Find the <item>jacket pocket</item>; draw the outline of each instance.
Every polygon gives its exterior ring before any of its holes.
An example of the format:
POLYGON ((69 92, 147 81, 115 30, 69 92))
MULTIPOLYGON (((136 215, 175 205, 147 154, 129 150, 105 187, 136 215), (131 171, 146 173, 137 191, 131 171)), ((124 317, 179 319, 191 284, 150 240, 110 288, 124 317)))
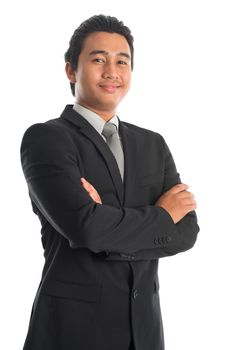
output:
POLYGON ((72 283, 56 280, 46 280, 43 285, 41 291, 42 294, 57 297, 68 299, 71 299, 79 301, 83 301, 91 303, 95 303, 99 301, 101 293, 101 286, 97 285, 89 285, 76 283, 72 283))

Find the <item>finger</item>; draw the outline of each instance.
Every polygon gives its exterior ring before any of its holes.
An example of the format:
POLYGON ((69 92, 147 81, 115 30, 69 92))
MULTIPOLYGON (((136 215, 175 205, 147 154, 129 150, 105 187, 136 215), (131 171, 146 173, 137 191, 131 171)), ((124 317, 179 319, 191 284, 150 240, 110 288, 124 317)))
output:
POLYGON ((84 178, 81 177, 80 179, 83 185, 89 194, 92 199, 97 203, 102 204, 101 198, 100 197, 98 193, 94 187, 84 178))
POLYGON ((96 202, 97 200, 97 196, 96 198, 95 194, 91 193, 89 193, 90 197, 96 202))
POLYGON ((194 199, 194 194, 186 190, 184 191, 182 191, 177 194, 178 198, 183 199, 188 199, 186 198, 194 199))
POLYGON ((83 179, 82 181, 81 179, 82 185, 86 191, 90 194, 92 191, 91 185, 85 180, 83 179))
POLYGON ((183 200, 183 205, 195 205, 196 203, 196 201, 192 198, 186 198, 184 199, 183 200))
POLYGON ((86 185, 89 192, 91 192, 96 195, 97 193, 96 188, 95 190, 94 186, 89 183, 86 184, 86 185))
POLYGON ((194 198, 194 194, 191 192, 186 190, 185 192, 189 194, 191 198, 194 198))
POLYGON ((88 181, 83 178, 81 178, 82 183, 85 189, 89 194, 93 200, 98 201, 99 201, 99 195, 97 191, 96 190, 93 185, 91 185, 88 181))
POLYGON ((92 186, 86 179, 82 178, 81 177, 81 181, 83 185, 87 188, 91 189, 92 187, 92 186))
POLYGON ((82 182, 82 185, 86 188, 84 189, 88 189, 86 190, 90 189, 90 184, 85 180, 80 181, 82 182))
POLYGON ((172 187, 169 191, 172 193, 179 193, 179 192, 187 190, 189 187, 188 185, 181 183, 179 184, 178 184, 172 187))
POLYGON ((86 184, 88 182, 84 179, 86 178, 81 177, 80 180, 81 180, 82 184, 86 184))
POLYGON ((189 212, 190 211, 197 209, 197 204, 192 204, 194 205, 188 205, 187 207, 189 212))
POLYGON ((90 187, 95 190, 95 189, 92 184, 88 182, 85 178, 81 178, 81 181, 86 185, 90 187))
POLYGON ((94 200, 98 199, 96 197, 96 192, 93 187, 88 181, 83 178, 81 178, 81 181, 83 185, 89 194, 92 199, 94 200))

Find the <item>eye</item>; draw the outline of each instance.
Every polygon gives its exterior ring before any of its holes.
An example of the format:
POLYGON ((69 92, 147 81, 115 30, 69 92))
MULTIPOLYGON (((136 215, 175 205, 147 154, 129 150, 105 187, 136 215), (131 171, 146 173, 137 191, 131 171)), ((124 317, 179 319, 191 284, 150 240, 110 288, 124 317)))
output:
POLYGON ((126 65, 129 64, 125 61, 121 60, 117 62, 122 65, 126 65))
POLYGON ((92 60, 94 61, 93 62, 101 63, 105 61, 104 60, 103 58, 96 58, 92 60))

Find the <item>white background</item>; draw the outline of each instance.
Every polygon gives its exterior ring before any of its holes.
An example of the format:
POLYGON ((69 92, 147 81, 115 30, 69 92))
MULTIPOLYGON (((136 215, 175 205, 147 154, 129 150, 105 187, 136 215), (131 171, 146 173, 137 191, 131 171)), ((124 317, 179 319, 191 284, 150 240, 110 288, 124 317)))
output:
POLYGON ((1 80, 1 148, 1 245, 0 264, 1 272, 0 303, 1 333, 0 348, 6 350, 21 349, 26 335, 33 300, 40 278, 43 262, 43 253, 40 240, 40 227, 38 218, 32 212, 26 184, 21 168, 19 151, 22 134, 31 124, 58 117, 67 103, 73 103, 68 82, 65 77, 63 56, 73 31, 84 20, 92 15, 102 13, 118 17, 131 29, 135 39, 135 65, 131 90, 120 106, 118 115, 120 119, 161 133, 165 138, 171 150, 183 182, 188 184, 198 203, 197 213, 201 230, 195 247, 188 252, 160 260, 160 284, 161 302, 165 333, 166 350, 234 350, 233 327, 234 323, 233 252, 234 234, 233 215, 233 130, 234 56, 233 45, 234 27, 232 1, 185 0, 143 1, 137 3, 120 0, 116 2, 100 0, 96 2, 80 1, 25 1, 27 0, 1 2, 0 14, 1 56, 0 74, 1 80))

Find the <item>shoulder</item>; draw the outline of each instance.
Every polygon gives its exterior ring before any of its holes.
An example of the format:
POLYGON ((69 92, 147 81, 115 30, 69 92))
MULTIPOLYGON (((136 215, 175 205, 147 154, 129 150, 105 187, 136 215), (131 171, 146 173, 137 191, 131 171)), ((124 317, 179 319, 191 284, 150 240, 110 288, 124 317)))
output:
POLYGON ((64 139, 68 139, 69 134, 66 129, 67 129, 62 119, 60 117, 58 118, 50 119, 44 122, 35 123, 29 126, 25 131, 22 136, 22 142, 26 139, 39 139, 43 140, 48 139, 52 141, 55 141, 58 137, 64 139))
POLYGON ((33 124, 28 127, 25 131, 22 137, 20 148, 21 153, 27 150, 33 153, 36 149, 36 152, 49 152, 53 153, 54 151, 59 152, 72 149, 74 149, 69 130, 63 125, 63 121, 59 118, 55 118, 42 122, 33 124))
POLYGON ((126 122, 122 121, 120 122, 136 135, 136 137, 142 138, 146 140, 148 140, 146 139, 157 141, 161 143, 165 140, 164 139, 163 136, 159 133, 150 129, 145 128, 126 122))

